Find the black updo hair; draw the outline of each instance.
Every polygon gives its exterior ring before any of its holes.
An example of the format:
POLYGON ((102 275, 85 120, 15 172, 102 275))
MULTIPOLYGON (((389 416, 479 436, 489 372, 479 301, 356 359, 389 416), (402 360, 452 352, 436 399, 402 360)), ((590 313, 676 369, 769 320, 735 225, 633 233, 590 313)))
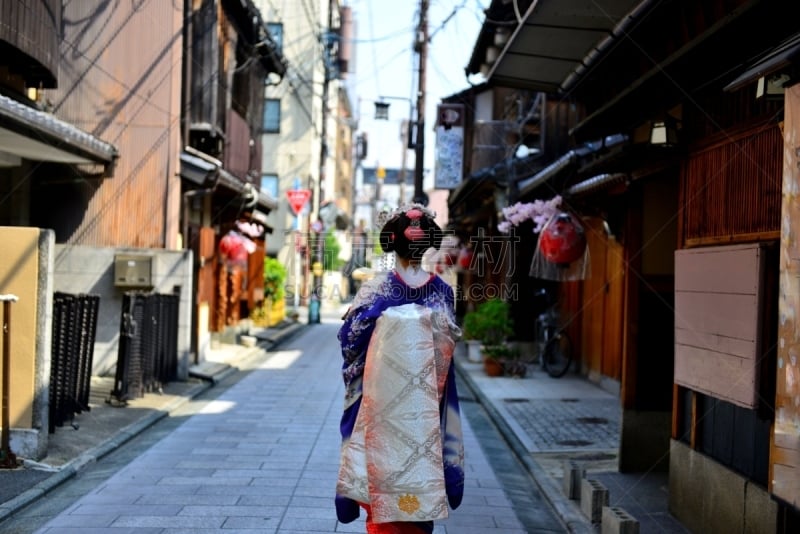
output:
POLYGON ((430 248, 439 249, 443 238, 443 232, 433 219, 424 213, 419 219, 419 225, 425 235, 419 239, 412 241, 405 236, 404 232, 411 224, 411 220, 405 213, 401 213, 388 221, 380 231, 380 244, 383 251, 387 253, 394 252, 403 259, 421 260, 425 251, 430 248))

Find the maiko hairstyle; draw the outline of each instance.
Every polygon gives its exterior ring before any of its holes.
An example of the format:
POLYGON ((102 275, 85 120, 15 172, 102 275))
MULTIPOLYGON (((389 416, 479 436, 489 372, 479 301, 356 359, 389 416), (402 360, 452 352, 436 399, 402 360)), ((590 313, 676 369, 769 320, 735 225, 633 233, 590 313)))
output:
POLYGON ((385 253, 394 252, 399 256, 406 259, 420 260, 427 249, 432 248, 439 249, 441 245, 443 234, 442 230, 433 220, 434 215, 427 209, 421 206, 412 205, 412 206, 394 213, 384 225, 380 233, 380 244, 385 253))

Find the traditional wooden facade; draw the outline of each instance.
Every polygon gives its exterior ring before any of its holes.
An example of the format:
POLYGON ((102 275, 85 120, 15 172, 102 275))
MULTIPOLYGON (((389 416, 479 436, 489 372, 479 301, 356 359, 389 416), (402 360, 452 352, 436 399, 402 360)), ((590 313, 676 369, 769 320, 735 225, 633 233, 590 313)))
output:
MULTIPOLYGON (((561 288, 579 323, 582 370, 591 379, 619 392, 623 413, 620 470, 670 469, 670 510, 695 532, 725 531, 788 532, 797 529, 799 497, 794 380, 797 370, 791 341, 797 328, 793 291, 796 179, 796 123, 791 116, 798 49, 797 31, 786 6, 765 2, 707 0, 693 3, 627 2, 574 2, 522 2, 510 41, 499 47, 496 61, 485 69, 490 83, 547 92, 552 98, 575 101, 581 118, 567 133, 576 150, 588 147, 554 173, 539 172, 528 185, 529 198, 549 198, 552 183, 586 222, 592 266, 590 278, 561 288)), ((497 13, 485 25, 468 70, 477 72, 501 14, 497 13)))
POLYGON ((183 129, 184 149, 181 156, 183 238, 186 246, 194 251, 196 260, 196 312, 198 330, 194 342, 198 354, 208 345, 209 332, 222 332, 238 326, 263 299, 263 269, 266 235, 270 230, 266 217, 276 207, 278 200, 259 190, 263 157, 260 139, 264 117, 264 85, 269 75, 284 76, 286 64, 258 9, 251 1, 225 0, 219 2, 195 1, 188 3, 187 24, 184 30, 184 102, 183 129), (222 240, 230 231, 253 242, 252 249, 244 263, 228 259, 222 240), (244 224, 248 228, 261 230, 248 235, 240 231, 244 224))
POLYGON ((266 234, 266 216, 278 201, 259 190, 263 156, 259 135, 262 129, 265 78, 285 73, 286 64, 252 0, 157 2, 143 6, 89 1, 65 3, 47 0, 28 2, 10 0, 0 3, 0 87, 0 224, 54 229, 57 243, 79 246, 142 249, 191 249, 194 253, 196 281, 191 293, 200 295, 192 321, 198 327, 191 350, 199 360, 210 331, 218 331, 245 315, 258 302, 266 234), (233 274, 220 267, 218 241, 240 221, 259 225, 264 230, 254 238, 256 249, 247 267, 233 274))

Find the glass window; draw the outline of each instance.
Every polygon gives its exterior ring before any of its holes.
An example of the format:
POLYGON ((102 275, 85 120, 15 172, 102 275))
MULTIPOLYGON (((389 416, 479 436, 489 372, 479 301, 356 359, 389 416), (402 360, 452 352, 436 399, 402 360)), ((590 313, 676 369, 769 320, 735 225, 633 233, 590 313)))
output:
POLYGON ((263 132, 268 133, 280 133, 281 109, 281 103, 279 99, 266 99, 264 107, 263 128, 263 132))
POLYGON ((272 198, 277 199, 278 197, 279 182, 277 174, 266 173, 262 174, 260 187, 260 191, 264 192, 270 195, 272 198))
POLYGON ((282 53, 283 37, 283 23, 270 22, 266 25, 268 30, 271 37, 275 43, 277 48, 277 52, 282 53))

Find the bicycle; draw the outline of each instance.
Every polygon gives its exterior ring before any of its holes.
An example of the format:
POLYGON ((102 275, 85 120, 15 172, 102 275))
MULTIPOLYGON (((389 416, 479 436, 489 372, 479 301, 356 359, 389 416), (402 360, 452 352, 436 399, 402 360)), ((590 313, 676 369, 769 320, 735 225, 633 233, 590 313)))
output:
POLYGON ((546 289, 540 289, 535 295, 545 297, 550 301, 546 310, 536 318, 536 336, 538 352, 542 369, 547 372, 550 377, 557 378, 563 377, 568 372, 573 359, 571 339, 565 329, 561 325, 557 299, 550 298, 550 295, 546 289))

